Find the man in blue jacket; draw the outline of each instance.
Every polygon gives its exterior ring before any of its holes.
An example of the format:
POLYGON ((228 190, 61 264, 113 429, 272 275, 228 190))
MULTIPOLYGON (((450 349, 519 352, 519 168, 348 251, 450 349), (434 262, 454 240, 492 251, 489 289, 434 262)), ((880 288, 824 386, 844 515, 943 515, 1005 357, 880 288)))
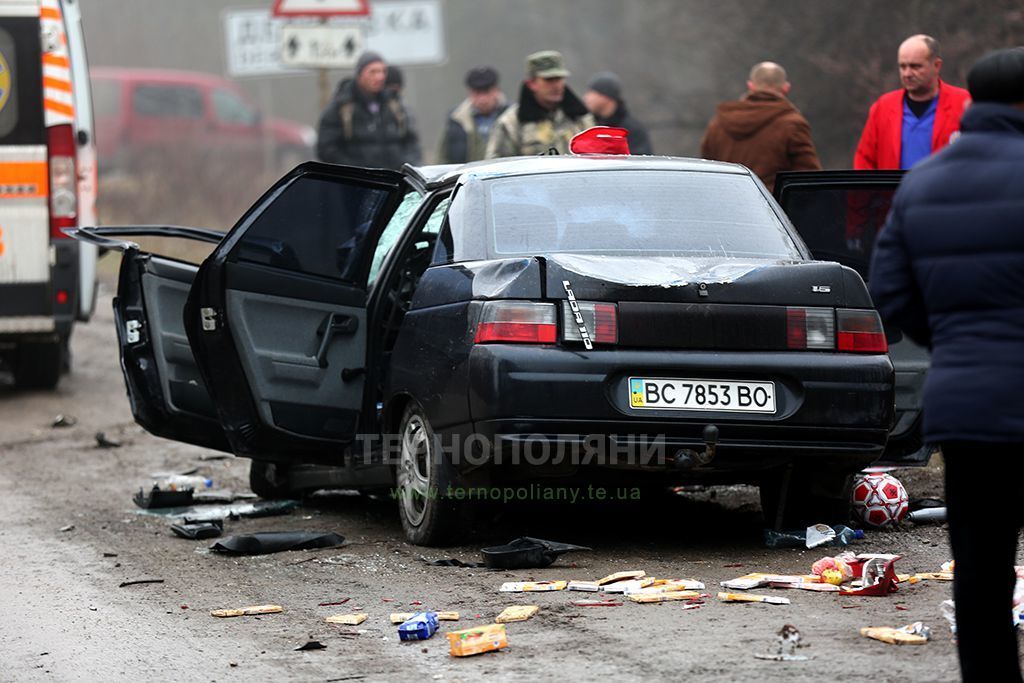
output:
POLYGON ((964 681, 1021 681, 1016 640, 1010 617, 1017 541, 1023 518, 1021 502, 1024 487, 1024 87, 1024 46, 991 53, 974 64, 967 78, 973 103, 963 115, 959 140, 913 168, 902 181, 887 222, 878 239, 871 266, 870 289, 875 304, 885 321, 916 341, 931 347, 932 357, 924 395, 924 434, 927 441, 941 444, 945 462, 949 533, 955 563, 954 593, 961 669, 964 681))

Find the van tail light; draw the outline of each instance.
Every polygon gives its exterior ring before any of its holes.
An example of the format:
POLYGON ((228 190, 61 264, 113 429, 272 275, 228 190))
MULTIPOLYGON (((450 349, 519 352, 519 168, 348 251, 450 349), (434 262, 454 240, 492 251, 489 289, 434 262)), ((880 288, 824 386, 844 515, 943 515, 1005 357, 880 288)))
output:
POLYGON ((77 219, 77 183, 76 150, 72 125, 66 124, 49 127, 47 140, 48 162, 50 176, 49 181, 50 233, 52 239, 61 239, 67 237, 61 229, 76 227, 77 219))
POLYGON ((513 343, 554 344, 557 339, 557 328, 556 309, 554 304, 517 301, 490 301, 483 304, 480 321, 476 329, 475 343, 513 343))
POLYGON ((835 348, 835 315, 832 308, 806 308, 788 307, 787 312, 787 348, 792 349, 807 349, 830 350, 835 348))
POLYGON ((581 326, 595 343, 610 344, 617 344, 617 305, 612 303, 575 301, 562 301, 563 319, 563 340, 568 341, 583 342, 581 326), (571 304, 576 303, 576 310, 571 304))
POLYGON ((837 339, 837 348, 841 351, 859 353, 887 353, 887 341, 881 321, 877 311, 861 309, 837 309, 836 314, 838 334, 837 339))

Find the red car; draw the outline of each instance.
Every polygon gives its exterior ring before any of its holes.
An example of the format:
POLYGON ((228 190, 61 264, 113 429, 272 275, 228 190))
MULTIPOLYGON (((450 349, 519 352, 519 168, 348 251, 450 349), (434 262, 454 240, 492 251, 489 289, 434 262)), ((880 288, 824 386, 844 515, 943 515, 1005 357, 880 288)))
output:
POLYGON ((150 161, 158 161, 163 168, 178 158, 189 165, 217 160, 217 168, 260 168, 276 174, 314 157, 315 130, 309 125, 281 119, 265 118, 235 83, 216 75, 197 72, 130 68, 95 68, 90 73, 93 88, 100 173, 133 172, 146 168, 150 161))

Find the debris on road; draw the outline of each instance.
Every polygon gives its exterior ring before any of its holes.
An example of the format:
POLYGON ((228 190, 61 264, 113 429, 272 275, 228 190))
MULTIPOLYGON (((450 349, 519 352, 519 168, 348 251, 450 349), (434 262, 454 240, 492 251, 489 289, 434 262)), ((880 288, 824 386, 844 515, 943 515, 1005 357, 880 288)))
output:
POLYGON ((668 593, 652 594, 633 593, 627 595, 627 599, 633 602, 642 604, 653 603, 657 603, 680 600, 689 601, 702 598, 706 596, 696 591, 677 591, 668 593))
POLYGON ((193 501, 193 489, 177 490, 163 490, 156 484, 148 491, 142 488, 132 497, 135 504, 144 509, 178 508, 191 505, 193 501))
POLYGON ((309 641, 299 647, 295 648, 295 651, 303 651, 322 650, 328 647, 319 641, 309 641))
MULTIPOLYGON (((390 622, 395 625, 400 624, 412 618, 417 613, 390 613, 390 622)), ((453 611, 444 611, 436 613, 438 621, 458 621, 460 617, 459 612, 453 611)))
POLYGON ((596 581, 573 580, 568 583, 567 590, 573 591, 596 592, 600 590, 600 587, 596 581))
POLYGON ((345 538, 335 532, 282 531, 278 532, 264 532, 232 536, 213 544, 210 549, 217 552, 240 555, 260 555, 292 550, 302 550, 337 547, 344 544, 345 538))
POLYGON ((325 623, 335 624, 355 626, 359 625, 366 621, 369 615, 366 613, 353 613, 349 614, 332 615, 325 618, 325 623))
POLYGON ((947 511, 946 507, 935 507, 931 508, 925 508, 908 513, 906 519, 916 524, 939 523, 943 523, 947 521, 947 511))
POLYGON ((487 624, 447 633, 451 656, 462 657, 498 650, 508 647, 506 628, 504 624, 487 624))
POLYGON ((171 531, 179 537, 191 540, 201 540, 218 537, 223 533, 223 520, 215 520, 217 521, 176 524, 170 525, 171 531))
POLYGON ((438 615, 433 612, 420 612, 414 614, 407 620, 402 623, 398 626, 398 630, 399 640, 404 642, 411 641, 420 641, 429 639, 434 635, 438 627, 438 615))
POLYGON ((283 607, 279 605, 268 604, 264 605, 260 605, 234 609, 220 609, 211 611, 210 615, 214 617, 223 618, 271 614, 284 612, 283 607))
POLYGON ((844 589, 840 591, 840 595, 879 596, 885 596, 897 591, 898 580, 895 573, 894 566, 895 561, 901 557, 897 555, 881 555, 864 554, 856 556, 858 560, 863 560, 862 577, 859 587, 844 589))
POLYGON ((495 619, 495 623, 501 624, 528 620, 539 612, 539 606, 535 605, 518 605, 505 608, 495 619))
POLYGON ((718 599, 724 602, 750 602, 774 604, 792 604, 788 598, 782 597, 759 595, 753 594, 720 592, 717 595, 718 599))
POLYGON ((324 602, 318 603, 318 606, 340 606, 346 604, 352 599, 347 597, 339 601, 329 602, 324 602))
POLYGON ((821 578, 813 575, 785 575, 754 572, 737 578, 719 582, 722 587, 732 590, 747 590, 777 584, 786 585, 818 582, 821 578))
POLYGON ((100 431, 95 433, 95 438, 98 448, 109 449, 121 447, 121 442, 108 438, 104 432, 100 431))
POLYGON ((592 551, 589 547, 551 541, 529 537, 521 537, 501 546, 486 547, 480 550, 487 567, 501 569, 542 568, 549 566, 561 555, 568 552, 581 551, 592 551))
POLYGON ((425 556, 420 556, 420 560, 426 564, 432 566, 454 567, 465 568, 480 568, 486 566, 481 562, 465 562, 455 558, 451 558, 435 560, 428 560, 425 556))
POLYGON ((613 607, 622 606, 624 603, 611 599, 579 599, 581 600, 576 600, 571 603, 572 605, 582 607, 613 607))
POLYGON ((70 415, 58 414, 51 423, 51 428, 66 428, 75 426, 78 422, 77 418, 70 415))
POLYGON ((754 654, 755 658, 771 661, 805 661, 810 659, 806 656, 795 654, 797 648, 802 647, 802 638, 798 628, 791 624, 785 624, 778 633, 777 653, 762 653, 754 654))
POLYGON ((891 644, 925 644, 930 638, 930 629, 921 622, 915 622, 900 628, 884 627, 864 627, 860 629, 860 634, 865 637, 891 644))
POLYGON ((134 585, 147 584, 160 584, 164 583, 164 579, 139 579, 137 580, 133 580, 127 581, 120 583, 118 587, 121 588, 134 585))
POLYGON ((500 592, 535 592, 558 591, 563 590, 568 586, 567 581, 547 581, 525 582, 506 582, 501 585, 500 592))
POLYGON ((647 576, 644 570, 631 570, 618 572, 608 575, 597 581, 599 586, 620 581, 637 579, 647 576))
POLYGON ((189 522, 210 521, 227 519, 256 518, 288 514, 299 506, 299 500, 260 500, 253 502, 238 502, 225 505, 190 505, 190 503, 159 509, 146 508, 137 512, 141 514, 156 515, 171 518, 179 518, 189 522))
POLYGON ((64 533, 72 531, 76 528, 74 524, 70 524, 64 526, 59 529, 60 532, 64 533))
POLYGON ((861 529, 854 530, 842 524, 829 527, 822 524, 809 527, 805 530, 778 531, 771 529, 764 529, 764 544, 770 548, 809 548, 823 546, 835 546, 844 547, 856 540, 864 539, 865 535, 861 529), (835 537, 830 537, 829 533, 823 530, 827 528, 835 537))

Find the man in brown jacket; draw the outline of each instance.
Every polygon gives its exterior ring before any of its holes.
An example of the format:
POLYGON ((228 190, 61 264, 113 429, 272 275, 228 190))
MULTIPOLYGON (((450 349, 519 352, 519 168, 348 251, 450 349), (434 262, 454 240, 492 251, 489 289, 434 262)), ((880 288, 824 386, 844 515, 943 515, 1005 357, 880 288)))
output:
POLYGON ((821 166, 811 136, 809 123, 786 97, 791 86, 782 67, 772 62, 762 62, 752 68, 747 85, 748 91, 740 100, 721 103, 716 114, 709 124, 701 144, 701 154, 703 158, 743 164, 756 173, 769 190, 773 190, 776 173, 785 170, 820 170, 821 166))

